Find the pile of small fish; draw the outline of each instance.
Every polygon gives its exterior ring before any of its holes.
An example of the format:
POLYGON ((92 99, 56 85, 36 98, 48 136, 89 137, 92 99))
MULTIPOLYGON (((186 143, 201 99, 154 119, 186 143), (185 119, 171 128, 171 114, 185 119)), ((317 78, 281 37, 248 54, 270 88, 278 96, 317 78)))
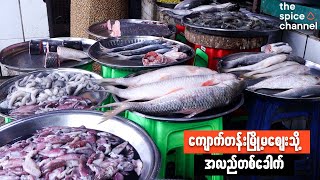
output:
POLYGON ((13 112, 14 115, 18 111, 24 109, 24 111, 18 113, 26 113, 25 110, 32 109, 34 113, 39 110, 48 111, 53 108, 64 109, 61 107, 71 107, 70 104, 74 104, 73 108, 84 108, 91 104, 85 99, 76 99, 72 96, 77 96, 81 93, 85 91, 94 90, 100 90, 104 88, 93 81, 93 77, 90 75, 80 73, 66 72, 59 72, 47 73, 41 72, 35 75, 33 74, 24 77, 24 78, 17 81, 8 89, 8 94, 5 101, 1 102, 0 107, 5 108, 18 110, 13 112), (73 101, 77 101, 80 100, 79 102, 73 103, 73 101), (21 107, 23 109, 17 109, 17 108, 21 107))
POLYGON ((116 180, 131 179, 139 179, 143 165, 138 154, 135 150, 129 143, 114 135, 109 133, 88 129, 83 126, 79 127, 57 127, 49 127, 39 130, 29 138, 25 140, 21 140, 12 144, 6 145, 0 148, 0 179, 20 180, 47 179, 64 179, 68 180, 77 179, 89 180, 96 179, 112 179, 116 180))
POLYGON ((101 50, 101 54, 106 57, 114 57, 118 60, 140 60, 144 66, 152 66, 157 65, 170 64, 177 61, 181 59, 187 58, 189 56, 184 52, 182 52, 182 48, 177 44, 172 43, 161 38, 154 40, 147 40, 139 42, 118 47, 112 48, 105 48, 100 42, 101 50))
POLYGON ((130 110, 148 114, 165 115, 177 113, 186 114, 186 118, 191 118, 207 110, 226 106, 233 102, 240 94, 245 87, 244 82, 237 79, 236 75, 224 73, 219 74, 215 71, 202 67, 186 66, 173 66, 149 72, 144 74, 129 78, 109 79, 104 79, 105 83, 117 85, 126 86, 126 89, 121 89, 110 85, 106 87, 107 91, 116 95, 121 98, 126 99, 126 101, 107 105, 103 107, 119 107, 111 111, 107 112, 105 115, 107 120, 112 117, 125 110, 130 110))
POLYGON ((44 63, 44 67, 47 68, 56 68, 61 66, 61 63, 68 61, 82 61, 90 57, 83 51, 82 42, 80 41, 48 41, 44 42, 41 40, 31 40, 29 43, 29 51, 30 55, 39 55, 44 53, 45 54, 44 63))
POLYGON ((155 23, 151 21, 133 22, 122 21, 117 20, 112 23, 110 19, 107 22, 107 30, 109 31, 109 35, 112 37, 129 36, 143 36, 141 35, 148 36, 154 36, 158 37, 167 36, 172 34, 172 31, 169 29, 167 24, 159 22, 155 23))
POLYGON ((220 29, 242 30, 270 30, 277 29, 277 27, 273 22, 265 20, 259 18, 254 16, 248 15, 246 13, 239 11, 231 11, 227 12, 216 12, 200 13, 199 16, 191 17, 189 17, 186 19, 188 23, 201 27, 215 28, 220 29))
POLYGON ((288 44, 282 43, 274 43, 276 44, 267 45, 262 53, 257 53, 246 55, 242 55, 226 61, 222 61, 220 69, 222 72, 226 72, 238 74, 247 80, 254 79, 259 81, 248 87, 249 90, 255 91, 264 89, 271 90, 280 90, 285 92, 275 93, 272 95, 285 98, 298 98, 315 97, 320 96, 320 78, 312 74, 309 67, 305 66, 306 61, 302 58, 289 54, 284 54, 291 51, 293 49, 288 44))

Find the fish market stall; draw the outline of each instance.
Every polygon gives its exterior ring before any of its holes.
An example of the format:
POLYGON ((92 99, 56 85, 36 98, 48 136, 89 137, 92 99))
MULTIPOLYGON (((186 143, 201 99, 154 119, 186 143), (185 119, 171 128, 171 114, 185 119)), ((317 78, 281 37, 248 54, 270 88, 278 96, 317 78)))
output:
MULTIPOLYGON (((191 66, 172 66, 152 71, 150 70, 129 75, 125 78, 104 79, 115 86, 108 86, 107 91, 113 94, 113 97, 116 103, 107 105, 104 107, 113 107, 113 109, 105 113, 107 119, 124 111, 123 117, 137 123, 149 133, 159 149, 163 162, 158 176, 163 177, 169 172, 166 168, 169 157, 168 152, 175 151, 174 156, 176 167, 173 171, 175 171, 175 176, 181 176, 187 178, 194 178, 193 163, 193 155, 187 155, 183 153, 183 131, 196 129, 199 130, 222 130, 222 117, 237 110, 243 103, 242 89, 244 85, 242 81, 237 80, 236 76, 229 74, 220 74, 207 68, 191 66)), ((218 175, 213 178, 219 178, 218 175)))
MULTIPOLYGON (((304 179, 318 180, 320 176, 320 123, 320 50, 320 38, 310 38, 312 32, 305 36, 300 32, 295 34, 280 28, 283 23, 279 17, 272 17, 257 10, 268 4, 266 0, 246 0, 241 2, 234 0, 143 0, 139 1, 131 0, 126 5, 124 0, 109 1, 93 0, 76 1, 65 3, 72 11, 52 6, 48 20, 50 24, 69 24, 71 37, 55 37, 34 33, 43 27, 42 23, 35 23, 35 16, 25 17, 26 2, 16 4, 19 13, 15 17, 21 18, 15 25, 12 19, 2 21, 8 29, 3 33, 0 29, 0 51, 1 74, 8 75, 0 80, 0 179, 52 179, 151 180, 155 179, 226 180, 244 179, 261 180, 245 172, 246 177, 228 176, 229 166, 223 174, 216 157, 227 158, 233 144, 239 154, 243 153, 239 140, 248 153, 253 139, 249 134, 243 138, 229 136, 223 131, 284 129, 289 130, 311 130, 311 154, 299 154, 292 164, 296 175, 302 175, 304 179), (197 155, 206 154, 211 155, 212 170, 217 168, 219 173, 209 175, 202 174, 198 167, 203 166, 197 157, 208 159, 197 155), (11 35, 11 30, 22 30, 21 35, 11 35), (134 7, 141 3, 140 18, 134 7), (189 138, 188 133, 196 133, 189 138), (242 6, 255 6, 247 9, 242 6), (7 44, 9 38, 15 39, 7 44)), ((252 159, 247 163, 240 158, 236 171, 240 174, 241 165, 247 164, 252 171, 252 159)), ((5 10, 0 12, 3 18, 9 11, 5 10)), ((49 35, 54 34, 51 26, 49 35)), ((41 13, 35 12, 37 16, 42 17, 41 13)), ((226 166, 231 161, 226 159, 226 166)))

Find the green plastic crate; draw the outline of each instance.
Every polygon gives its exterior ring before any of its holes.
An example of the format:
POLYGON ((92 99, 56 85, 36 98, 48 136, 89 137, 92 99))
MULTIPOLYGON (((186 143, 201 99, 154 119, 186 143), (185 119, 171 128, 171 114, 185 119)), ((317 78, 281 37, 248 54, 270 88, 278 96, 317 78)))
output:
MULTIPOLYGON (((223 130, 222 117, 220 118, 205 121, 197 122, 191 122, 187 123, 183 122, 173 122, 159 121, 143 117, 131 112, 127 111, 126 112, 124 117, 136 123, 146 130, 153 140, 157 146, 160 152, 162 161, 160 170, 159 174, 159 178, 165 178, 165 172, 167 160, 167 153, 171 150, 176 149, 175 165, 176 163, 176 176, 181 176, 185 178, 189 178, 194 179, 194 155, 190 154, 184 154, 183 149, 183 134, 185 130, 223 130)), ((214 180, 222 180, 224 176, 211 176, 207 179, 214 180)))
POLYGON ((91 63, 76 67, 77 69, 81 69, 86 70, 92 72, 93 72, 93 62, 91 62, 91 63))
POLYGON ((124 69, 118 69, 105 66, 102 66, 101 69, 101 76, 105 78, 118 78, 127 76, 133 73, 136 73, 137 71, 130 70, 124 69))

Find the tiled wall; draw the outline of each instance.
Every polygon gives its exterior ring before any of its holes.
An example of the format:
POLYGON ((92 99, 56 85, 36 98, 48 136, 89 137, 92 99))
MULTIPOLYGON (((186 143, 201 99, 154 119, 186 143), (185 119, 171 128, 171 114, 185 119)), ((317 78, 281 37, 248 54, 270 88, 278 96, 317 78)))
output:
POLYGON ((42 0, 0 0, 0 46, 0 50, 12 44, 20 42, 27 41, 33 38, 45 38, 49 37, 49 31, 47 13, 46 3, 42 0))
POLYGON ((288 31, 287 31, 283 33, 282 41, 289 43, 292 48, 293 48, 293 52, 294 54, 304 58, 307 60, 320 64, 320 39, 313 36, 306 32, 288 31))

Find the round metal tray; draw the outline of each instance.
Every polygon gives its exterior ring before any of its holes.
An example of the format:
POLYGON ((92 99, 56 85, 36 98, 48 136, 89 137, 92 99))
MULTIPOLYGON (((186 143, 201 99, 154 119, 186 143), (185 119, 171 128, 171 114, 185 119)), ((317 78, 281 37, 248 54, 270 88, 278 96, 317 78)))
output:
POLYGON ((170 64, 153 66, 143 66, 142 61, 134 60, 119 60, 118 61, 116 57, 104 57, 100 54, 101 50, 100 44, 107 48, 112 48, 116 47, 144 41, 149 40, 161 39, 159 38, 161 37, 145 36, 135 36, 133 37, 129 36, 127 37, 123 36, 125 37, 114 38, 102 39, 97 42, 90 47, 89 52, 89 56, 95 61, 102 65, 114 68, 121 69, 130 69, 139 70, 157 68, 165 67, 180 64, 182 64, 189 60, 190 60, 195 57, 195 52, 191 47, 180 42, 168 39, 165 39, 166 41, 175 43, 176 44, 180 45, 182 49, 184 49, 186 53, 188 56, 187 58, 181 59, 177 62, 175 62, 170 64))
MULTIPOLYGON (((151 119, 156 120, 162 121, 179 122, 195 122, 199 121, 212 120, 229 114, 235 111, 241 107, 244 103, 244 95, 242 94, 236 98, 233 102, 226 106, 221 108, 216 108, 208 110, 195 116, 191 118, 185 118, 186 115, 180 114, 175 114, 164 116, 157 116, 148 114, 144 114, 137 112, 132 112, 142 117, 151 119)), ((146 70, 148 71, 140 71, 140 72, 128 75, 127 77, 133 77, 144 73, 149 71, 151 70, 146 70)), ((113 94, 112 95, 113 99, 117 102, 120 102, 124 100, 120 98, 113 94)))
MULTIPOLYGON (((23 78, 32 74, 36 75, 37 74, 41 72, 44 73, 63 72, 70 72, 86 74, 90 75, 95 79, 102 79, 103 77, 95 73, 84 70, 79 69, 67 68, 61 68, 57 69, 51 69, 36 71, 30 72, 22 75, 16 76, 7 80, 1 84, 0 85, 0 102, 3 102, 6 98, 8 94, 8 90, 11 85, 15 85, 13 84, 18 80, 23 79, 23 78)), ((93 92, 89 94, 91 95, 86 95, 86 98, 88 98, 95 104, 99 105, 106 99, 109 94, 110 93, 102 92, 93 92)), ((9 110, 0 108, 0 116, 8 116, 8 111, 9 110)), ((9 117, 12 119, 15 119, 11 117, 9 117)))
MULTIPOLYGON (((304 101, 302 102, 311 101, 320 101, 320 97, 300 98, 291 98, 279 97, 272 95, 281 92, 283 92, 283 90, 261 90, 255 91, 247 89, 245 91, 250 94, 257 95, 261 97, 270 98, 280 100, 286 101, 284 100, 293 101, 304 101)), ((218 66, 219 66, 218 71, 222 72, 221 71, 221 62, 225 61, 229 61, 243 56, 252 54, 256 54, 257 53, 247 52, 243 52, 241 53, 237 53, 226 56, 220 60, 218 66)), ((311 74, 314 75, 320 76, 320 65, 307 60, 305 65, 311 69, 311 74)), ((258 78, 260 79, 250 80, 246 80, 248 86, 254 85, 255 84, 267 78, 258 78)), ((233 74, 239 75, 243 73, 244 72, 236 72, 233 74)))
MULTIPOLYGON (((87 29, 87 33, 99 39, 103 39, 111 37, 109 32, 107 28, 107 21, 103 21, 105 22, 99 22, 92 25, 87 29)), ((119 19, 120 23, 126 23, 135 25, 136 27, 144 25, 145 26, 147 25, 145 24, 141 24, 144 22, 156 24, 165 24, 158 21, 145 20, 139 19, 119 19)), ((167 25, 168 28, 171 33, 165 34, 155 34, 152 32, 147 32, 147 34, 141 34, 137 33, 136 36, 155 36, 169 38, 175 34, 176 30, 175 26, 169 25, 167 25)), ((128 36, 124 34, 123 34, 122 36, 128 36)), ((110 20, 113 21, 115 20, 110 20)))
MULTIPOLYGON (((29 41, 26 42, 18 43, 7 47, 0 52, 0 63, 9 69, 21 72, 32 72, 30 71, 49 69, 44 67, 44 61, 45 55, 30 55, 29 52, 29 41)), ((85 52, 87 52, 90 46, 96 42, 95 40, 79 38, 67 37, 62 37, 60 38, 41 39, 44 41, 48 40, 53 41, 61 41, 65 40, 74 41, 82 41, 83 47, 85 52)), ((88 64, 92 62, 92 59, 88 58, 80 62, 78 61, 68 61, 64 62, 61 64, 61 68, 72 68, 77 67, 88 64)))
POLYGON ((65 111, 53 112, 36 116, 29 117, 0 127, 0 146, 4 145, 17 140, 22 140, 22 138, 30 135, 43 128, 53 126, 59 126, 78 127, 83 125, 87 128, 107 132, 113 134, 129 142, 138 153, 143 163, 142 171, 139 179, 143 180, 146 179, 155 179, 160 168, 161 158, 157 148, 150 137, 141 127, 130 121, 117 117, 115 117, 106 121, 101 124, 98 124, 102 119, 103 112, 88 111, 71 110, 65 111))
MULTIPOLYGON (((241 38, 247 37, 251 37, 268 36, 275 35, 281 31, 279 28, 277 28, 270 30, 248 30, 230 29, 210 28, 211 27, 198 26, 191 23, 186 19, 190 18, 194 18, 197 17, 202 13, 192 13, 192 14, 185 16, 182 18, 182 22, 185 26, 190 27, 196 30, 205 34, 220 36, 229 37, 243 37, 241 38)), ((278 24, 282 23, 280 20, 275 18, 260 14, 256 14, 245 11, 245 13, 249 16, 253 16, 266 21, 270 21, 276 23, 274 24, 280 23, 278 24)), ((219 12, 217 11, 211 11, 214 12, 219 12)))

